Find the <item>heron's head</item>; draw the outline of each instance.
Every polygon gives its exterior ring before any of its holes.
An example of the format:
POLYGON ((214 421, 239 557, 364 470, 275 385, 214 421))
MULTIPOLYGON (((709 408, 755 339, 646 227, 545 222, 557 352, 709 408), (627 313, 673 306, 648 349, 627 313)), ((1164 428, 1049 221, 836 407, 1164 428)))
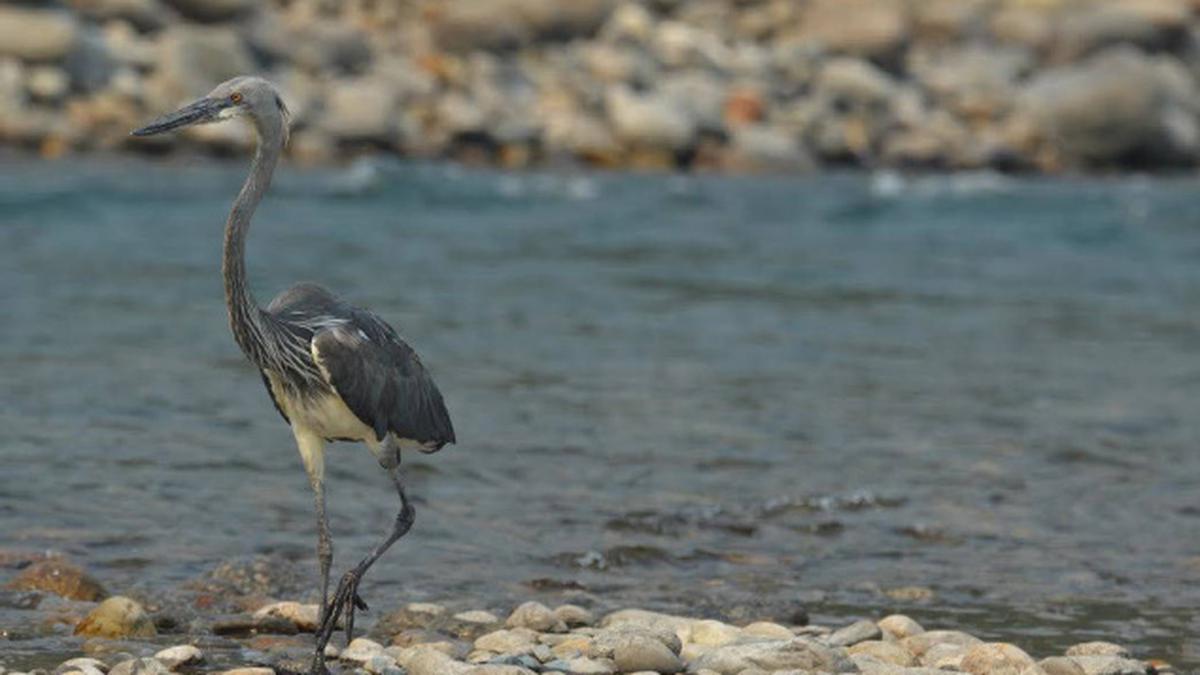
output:
POLYGON ((279 130, 285 142, 288 133, 289 113, 280 95, 273 85, 261 78, 252 76, 240 76, 222 83, 205 96, 171 113, 162 116, 146 125, 131 132, 135 136, 148 136, 162 133, 191 125, 204 124, 245 116, 251 120, 259 132, 279 130))

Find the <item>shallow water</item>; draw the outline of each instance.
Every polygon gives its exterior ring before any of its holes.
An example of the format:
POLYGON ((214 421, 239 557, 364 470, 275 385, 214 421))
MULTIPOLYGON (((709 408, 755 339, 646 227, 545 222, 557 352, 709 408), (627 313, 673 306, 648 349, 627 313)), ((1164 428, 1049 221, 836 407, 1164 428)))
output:
MULTIPOLYGON (((363 593, 378 608, 424 599, 500 609, 538 594, 748 619, 807 608, 816 621, 837 622, 896 611, 1049 652, 1098 637, 1137 646, 1137 654, 1200 669, 1200 402, 1200 191, 1193 179, 1010 179, 993 176, 734 178, 565 173, 503 174, 434 166, 362 164, 344 170, 284 171, 258 217, 248 250, 250 275, 262 303, 294 280, 317 280, 388 318, 417 347, 445 392, 461 444, 408 462, 419 515, 415 529, 371 575, 363 593), (887 594, 905 586, 928 587, 935 597, 924 604, 887 594)), ((228 334, 219 276, 220 227, 243 172, 242 164, 166 164, 127 160, 39 163, 9 160, 0 167, 0 458, 0 546, 64 551, 115 589, 172 586, 234 556, 276 552, 313 564, 314 530, 309 490, 289 433, 228 334)), ((344 444, 331 448, 328 488, 339 569, 362 554, 387 528, 398 505, 366 449, 344 444)), ((26 655, 55 647, 45 640, 0 646, 26 655)), ((0 611, 0 628, 21 619, 0 611)))

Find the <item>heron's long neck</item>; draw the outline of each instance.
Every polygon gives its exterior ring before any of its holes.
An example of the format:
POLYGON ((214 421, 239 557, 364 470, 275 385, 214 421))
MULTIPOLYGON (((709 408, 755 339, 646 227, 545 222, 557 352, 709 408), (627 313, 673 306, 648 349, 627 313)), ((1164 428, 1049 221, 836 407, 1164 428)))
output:
POLYGON ((266 366, 264 333, 270 328, 266 325, 269 319, 258 306, 247 284, 245 261, 245 243, 253 214, 267 189, 282 150, 282 138, 280 133, 266 133, 260 128, 259 141, 249 174, 233 205, 225 230, 223 257, 223 278, 231 328, 239 346, 250 360, 260 367, 266 366))

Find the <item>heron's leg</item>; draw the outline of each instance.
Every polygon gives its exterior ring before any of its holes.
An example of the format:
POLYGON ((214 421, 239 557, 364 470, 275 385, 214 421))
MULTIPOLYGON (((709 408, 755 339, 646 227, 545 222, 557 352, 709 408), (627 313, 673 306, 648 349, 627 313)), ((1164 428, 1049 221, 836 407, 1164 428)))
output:
POLYGON ((333 546, 326 511, 324 488, 323 481, 313 481, 312 486, 314 494, 317 523, 318 539, 317 551, 320 574, 320 612, 318 622, 322 621, 328 612, 328 589, 333 553, 333 546))
POLYGON ((343 576, 331 601, 329 610, 317 632, 317 649, 322 652, 336 628, 338 619, 344 615, 347 644, 353 638, 354 609, 368 609, 357 593, 357 588, 366 572, 392 545, 409 531, 415 519, 415 511, 405 492, 400 468, 399 451, 388 444, 385 448, 386 452, 377 453, 380 463, 387 471, 401 500, 401 508, 388 535, 356 566, 343 576))
MULTIPOLYGON (((294 429, 297 445, 313 490, 317 524, 318 542, 317 547, 318 561, 321 578, 320 586, 321 590, 319 625, 329 613, 328 592, 329 578, 333 552, 333 546, 325 506, 324 479, 324 439, 300 429, 294 429)), ((311 669, 312 675, 323 675, 328 672, 324 662, 324 644, 315 653, 311 669)))

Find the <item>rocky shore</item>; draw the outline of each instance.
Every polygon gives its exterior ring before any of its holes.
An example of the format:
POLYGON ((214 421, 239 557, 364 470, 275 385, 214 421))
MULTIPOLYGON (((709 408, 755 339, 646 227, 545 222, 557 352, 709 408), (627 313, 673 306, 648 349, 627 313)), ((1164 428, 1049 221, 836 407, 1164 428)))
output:
MULTIPOLYGON (((1013 643, 989 642, 963 631, 938 629, 899 613, 840 626, 810 625, 803 610, 788 617, 765 617, 735 625, 718 620, 631 609, 602 612, 578 604, 546 605, 531 600, 509 610, 455 609, 435 603, 415 603, 381 614, 364 636, 327 648, 331 671, 372 675, 608 675, 616 673, 722 675, 801 675, 861 673, 865 675, 1148 675, 1176 672, 1165 661, 1135 659, 1126 647, 1107 642, 1081 642, 1058 654, 1032 655, 1013 643)), ((80 568, 56 557, 33 561, 8 580, 0 594, 0 605, 22 616, 29 627, 0 629, 0 675, 165 675, 169 673, 223 672, 227 675, 269 675, 307 671, 319 611, 317 605, 279 599, 282 588, 296 584, 295 570, 270 558, 227 563, 191 583, 180 596, 135 598, 111 594, 80 568), (39 668, 5 671, 21 639, 36 640, 38 635, 60 635, 59 657, 39 668)), ((26 658, 46 662, 46 656, 26 658)))
POLYGON ((580 163, 609 167, 792 171, 834 166, 1045 171, 1190 168, 1200 159, 1199 4, 1193 0, 438 0, 64 0, 0 4, 0 144, 30 149, 50 158, 87 150, 165 151, 183 147, 224 153, 250 142, 237 124, 197 128, 183 138, 130 142, 128 129, 238 73, 263 73, 281 85, 295 120, 290 152, 299 162, 324 162, 367 151, 518 167, 538 163, 580 163))

